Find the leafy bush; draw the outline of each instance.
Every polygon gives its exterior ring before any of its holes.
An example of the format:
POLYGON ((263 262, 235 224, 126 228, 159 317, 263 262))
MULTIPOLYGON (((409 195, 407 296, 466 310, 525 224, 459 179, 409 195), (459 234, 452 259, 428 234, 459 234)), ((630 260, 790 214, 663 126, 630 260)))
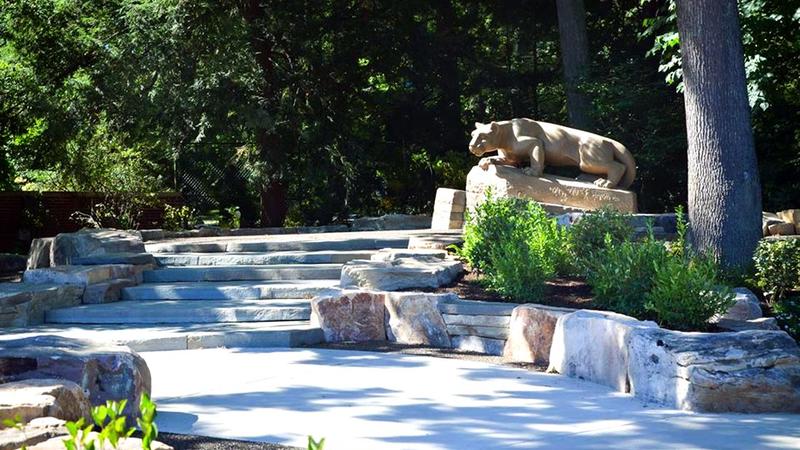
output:
POLYGON ((106 195, 103 202, 92 205, 88 212, 76 211, 69 218, 82 226, 92 228, 112 228, 128 230, 138 229, 143 211, 155 204, 155 194, 116 193, 106 195))
POLYGON ((195 209, 185 205, 180 207, 174 207, 167 204, 164 210, 164 221, 162 227, 166 230, 175 231, 191 229, 198 221, 197 211, 195 209))
POLYGON ((477 207, 474 214, 469 216, 465 228, 465 241, 459 253, 473 268, 484 273, 490 288, 513 299, 528 299, 541 293, 544 287, 544 281, 569 267, 571 258, 567 231, 558 226, 537 203, 527 200, 508 198, 494 198, 489 194, 484 202, 477 207))
POLYGON ((772 307, 776 318, 781 328, 798 340, 800 340, 800 295, 796 295, 794 296, 786 297, 772 307))
MULTIPOLYGON (((114 448, 118 448, 121 441, 131 436, 136 430, 128 425, 129 419, 123 413, 127 402, 125 399, 120 401, 107 401, 105 405, 93 407, 91 413, 93 423, 87 424, 83 418, 73 422, 67 422, 65 426, 70 436, 62 442, 67 450, 87 450, 104 449, 106 440, 114 448), (100 430, 93 434, 94 429, 100 430)), ((150 450, 152 442, 156 439, 158 432, 155 419, 157 413, 155 403, 152 402, 147 394, 142 394, 139 405, 139 417, 137 423, 142 434, 142 450, 150 450)))
POLYGON ((782 239, 778 240, 763 240, 759 243, 754 256, 756 285, 764 292, 765 299, 772 305, 776 305, 792 290, 800 288, 800 239, 782 239))
POLYGON ((629 215, 621 213, 605 206, 600 210, 585 214, 570 228, 570 239, 572 247, 581 265, 585 265, 586 261, 594 253, 605 247, 606 236, 610 236, 612 244, 616 245, 631 239, 634 231, 629 219, 629 215))

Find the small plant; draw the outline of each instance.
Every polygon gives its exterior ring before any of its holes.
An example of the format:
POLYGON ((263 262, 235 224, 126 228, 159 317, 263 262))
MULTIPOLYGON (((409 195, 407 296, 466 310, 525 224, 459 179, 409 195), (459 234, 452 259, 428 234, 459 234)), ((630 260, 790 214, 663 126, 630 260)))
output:
POLYGON ((324 450, 325 438, 321 438, 319 441, 315 441, 313 437, 309 435, 308 438, 308 444, 307 449, 310 450, 324 450))
POLYGON ((800 340, 800 295, 797 295, 784 298, 773 306, 773 310, 776 318, 781 328, 797 340, 800 340))
MULTIPOLYGON (((128 426, 128 419, 123 412, 127 404, 126 400, 119 401, 107 401, 105 405, 95 406, 91 411, 93 424, 87 424, 83 418, 65 424, 70 437, 64 440, 64 445, 67 450, 103 450, 106 442, 114 449, 118 448, 121 441, 130 437, 137 429, 128 426)), ((142 450, 150 450, 153 441, 157 438, 158 432, 155 419, 157 413, 156 407, 147 394, 142 394, 139 405, 139 417, 137 422, 142 433, 142 450)))
POLYGON ((630 222, 630 216, 604 206, 599 210, 585 214, 570 228, 570 237, 571 245, 580 264, 584 267, 593 254, 603 249, 606 245, 606 236, 610 237, 612 244, 616 245, 632 239, 634 230, 630 222))
POLYGON ((162 227, 166 230, 176 231, 192 229, 198 221, 197 210, 186 205, 179 207, 175 207, 166 203, 164 206, 164 219, 162 227))
POLYGON ((236 229, 240 228, 241 220, 241 214, 240 210, 238 206, 232 206, 224 209, 219 225, 222 227, 232 229, 236 229))
POLYGON ((770 305, 776 305, 793 290, 800 289, 800 239, 788 239, 786 240, 762 240, 757 247, 754 257, 754 263, 756 271, 755 277, 757 286, 763 290, 765 298, 770 305))

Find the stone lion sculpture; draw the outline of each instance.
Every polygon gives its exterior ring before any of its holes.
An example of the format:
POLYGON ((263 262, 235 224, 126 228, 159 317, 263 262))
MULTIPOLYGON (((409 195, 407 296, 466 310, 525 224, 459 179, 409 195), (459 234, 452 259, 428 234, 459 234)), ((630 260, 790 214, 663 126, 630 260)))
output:
POLYGON ((550 123, 523 118, 501 121, 494 121, 487 124, 476 123, 469 146, 470 152, 477 156, 482 156, 488 152, 497 151, 498 155, 481 159, 478 165, 485 170, 491 164, 522 166, 530 164, 522 170, 527 174, 533 176, 541 176, 546 165, 557 166, 575 166, 585 173, 604 177, 593 181, 596 186, 607 188, 621 187, 626 188, 633 184, 636 174, 635 160, 625 146, 618 142, 609 138, 584 131, 550 123))

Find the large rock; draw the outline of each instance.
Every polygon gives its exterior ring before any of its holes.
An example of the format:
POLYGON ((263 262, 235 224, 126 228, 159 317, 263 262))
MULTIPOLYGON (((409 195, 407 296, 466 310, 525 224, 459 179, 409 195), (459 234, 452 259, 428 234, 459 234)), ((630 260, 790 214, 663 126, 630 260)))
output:
POLYGON ((27 261, 27 269, 34 269, 50 267, 51 265, 51 246, 54 238, 38 238, 32 240, 27 261))
POLYGON ((800 351, 795 341, 784 332, 766 331, 746 331, 735 333, 686 333, 655 328, 639 329, 631 335, 628 343, 630 392, 643 399, 687 410, 713 412, 800 412, 800 351))
POLYGON ((360 291, 345 291, 338 295, 317 297, 312 300, 312 322, 322 329, 326 342, 344 342, 351 341, 356 342, 365 341, 386 340, 385 319, 385 311, 384 307, 385 297, 383 293, 360 291))
POLYGON ((775 317, 761 317, 761 318, 745 320, 725 319, 721 319, 714 324, 722 330, 733 331, 759 330, 776 331, 781 330, 775 317))
POLYGON ((447 331, 447 327, 439 310, 439 301, 446 301, 454 296, 447 294, 403 293, 387 293, 385 304, 388 318, 387 333, 390 341, 406 344, 418 344, 436 347, 449 348, 451 344, 447 331))
POLYGON ((23 282, 33 284, 70 284, 84 286, 103 282, 114 279, 125 278, 136 278, 139 271, 136 266, 124 264, 110 264, 108 265, 93 265, 83 266, 73 265, 59 266, 48 268, 26 270, 23 276, 23 282))
POLYGON ((438 229, 445 230, 462 228, 464 224, 466 205, 466 191, 446 188, 438 188, 436 194, 434 205, 434 211, 431 226, 434 230, 438 229))
POLYGON ((512 311, 508 336, 504 350, 504 357, 510 361, 531 363, 545 365, 549 363, 550 351, 558 318, 575 310, 570 309, 551 307, 531 304, 519 305, 512 311))
POLYGON ((109 400, 119 400, 126 399, 128 403, 128 415, 136 411, 141 394, 145 392, 149 394, 151 386, 151 376, 145 361, 135 352, 124 346, 101 344, 95 342, 46 335, 20 339, 0 340, 0 382, 5 382, 32 379, 61 379, 71 381, 81 386, 88 394, 90 402, 94 405, 102 404, 109 400))
POLYGON ((710 322, 718 322, 721 320, 746 321, 761 318, 762 314, 758 298, 753 292, 746 288, 734 288, 735 298, 733 305, 723 314, 712 318, 710 322))
POLYGON ((434 288, 449 284, 464 270, 461 263, 454 260, 442 259, 435 257, 425 257, 407 258, 403 257, 388 261, 354 260, 347 263, 343 266, 341 274, 341 288, 361 288, 386 291, 392 291, 413 288, 434 288))
POLYGON ((26 283, 0 283, 0 328, 7 327, 22 327, 43 324, 48 310, 79 305, 84 291, 83 287, 75 285, 34 285, 26 283))
POLYGON ((631 333, 638 329, 658 329, 654 322, 642 322, 630 317, 615 313, 584 310, 580 310, 558 318, 552 341, 548 371, 554 372, 609 386, 621 392, 629 392, 628 365, 629 358, 627 344, 631 333))
POLYGON ((74 233, 61 233, 54 238, 51 249, 51 265, 58 265, 72 264, 72 258, 122 253, 146 253, 141 236, 138 232, 134 232, 110 229, 85 229, 74 233))
POLYGON ((82 388, 75 383, 65 380, 43 379, 31 379, 20 381, 0 384, 0 420, 20 418, 23 423, 29 423, 33 418, 46 417, 53 417, 69 421, 76 421, 82 418, 89 420, 91 405, 82 388))
POLYGON ((487 189, 491 189, 493 196, 528 198, 542 203, 572 207, 588 210, 594 210, 607 206, 622 212, 637 213, 636 194, 626 190, 601 188, 590 182, 584 182, 551 175, 536 177, 525 174, 522 169, 510 166, 490 164, 486 170, 478 166, 473 167, 467 177, 467 211, 473 211, 476 205, 483 201, 487 189))

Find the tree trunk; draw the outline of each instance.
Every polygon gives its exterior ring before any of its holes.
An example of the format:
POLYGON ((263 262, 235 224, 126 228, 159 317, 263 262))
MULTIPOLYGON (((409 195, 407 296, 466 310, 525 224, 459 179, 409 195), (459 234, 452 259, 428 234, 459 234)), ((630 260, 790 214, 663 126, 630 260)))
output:
POLYGON ((436 38, 440 52, 436 61, 440 77, 440 95, 438 109, 442 131, 441 151, 453 150, 458 151, 461 147, 466 136, 464 127, 461 122, 460 85, 460 72, 458 68, 458 52, 461 44, 458 40, 457 17, 451 0, 445 0, 432 3, 436 12, 437 28, 436 38))
POLYGON ((589 56, 588 43, 585 20, 584 0, 556 0, 561 52, 569 122, 571 126, 581 129, 592 130, 591 109, 591 102, 587 94, 581 87, 581 83, 586 80, 589 70, 589 56))
POLYGON ((681 45, 688 144, 688 211, 693 245, 697 250, 709 252, 718 258, 724 267, 736 270, 744 269, 751 265, 753 252, 761 236, 761 195, 747 93, 741 37, 736 0, 722 0, 711 2, 704 0, 677 0, 678 26, 681 45))

